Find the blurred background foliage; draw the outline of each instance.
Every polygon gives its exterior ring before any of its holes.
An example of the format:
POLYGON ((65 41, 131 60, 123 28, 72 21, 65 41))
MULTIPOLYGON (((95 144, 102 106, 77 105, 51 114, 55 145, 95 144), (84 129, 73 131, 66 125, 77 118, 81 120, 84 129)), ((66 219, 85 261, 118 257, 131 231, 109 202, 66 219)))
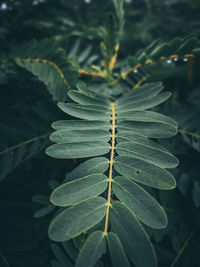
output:
MULTIPOLYGON (((73 261, 70 250, 76 250, 72 245, 63 247, 53 244, 52 250, 50 241, 47 236, 47 228, 52 214, 53 208, 49 202, 48 197, 52 189, 63 180, 67 168, 68 173, 78 162, 70 160, 66 161, 53 159, 44 154, 44 150, 49 143, 48 138, 49 134, 52 130, 50 126, 53 121, 62 119, 64 115, 57 109, 56 102, 48 92, 45 85, 29 72, 14 61, 7 61, 8 55, 18 47, 25 45, 33 39, 40 41, 46 38, 51 42, 64 49, 74 68, 88 68, 92 64, 100 62, 99 50, 105 11, 110 9, 110 1, 106 0, 8 0, 0 1, 0 130, 0 196, 1 215, 0 220, 0 266, 5 267, 42 266, 63 266, 63 256, 68 258, 70 265, 73 261)), ((199 252, 200 226, 200 115, 200 63, 197 55, 194 60, 185 62, 182 58, 177 62, 167 61, 151 67, 151 80, 162 79, 166 88, 173 93, 173 97, 161 106, 161 112, 169 115, 178 121, 180 130, 177 136, 170 141, 165 141, 165 146, 169 146, 173 153, 177 155, 180 160, 180 165, 174 172, 177 179, 177 188, 171 192, 156 192, 156 197, 165 208, 169 219, 168 227, 161 231, 155 231, 149 230, 159 258, 159 266, 194 267, 200 266, 199 252)), ((118 67, 126 69, 128 62, 130 66, 134 62, 136 53, 141 52, 154 42, 169 42, 177 37, 194 37, 198 40, 200 36, 200 0, 125 0, 125 16, 126 22, 120 46, 118 67)), ((89 87, 98 82, 98 78, 83 77, 89 87)), ((131 76, 129 82, 137 82, 143 76, 142 72, 131 76)))

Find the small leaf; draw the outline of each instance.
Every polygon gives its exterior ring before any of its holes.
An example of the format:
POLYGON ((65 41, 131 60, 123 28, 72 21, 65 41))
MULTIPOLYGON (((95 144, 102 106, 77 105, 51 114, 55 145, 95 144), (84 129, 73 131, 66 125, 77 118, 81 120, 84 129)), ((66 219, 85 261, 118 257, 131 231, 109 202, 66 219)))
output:
POLYGON ((56 188, 52 193, 50 199, 51 201, 54 205, 63 207, 71 205, 96 196, 99 195, 105 191, 107 187, 108 183, 108 179, 106 175, 95 173, 97 174, 92 174, 84 177, 80 179, 77 179, 71 182, 65 183, 56 188))
POLYGON ((46 153, 50 156, 57 158, 63 159, 74 158, 82 158, 96 156, 103 155, 109 152, 111 146, 107 143, 102 142, 98 141, 99 142, 83 142, 68 144, 55 144, 51 146, 46 149, 46 153))
POLYGON ((92 49, 92 47, 90 44, 85 50, 84 48, 84 52, 83 50, 79 56, 78 55, 78 60, 79 64, 85 61, 86 59, 89 55, 92 49))
POLYGON ((74 117, 77 117, 82 119, 91 120, 110 121, 110 113, 108 112, 106 113, 102 107, 93 105, 81 106, 83 105, 77 105, 70 103, 67 104, 63 103, 59 103, 58 105, 61 110, 70 115, 74 117))
POLYGON ((152 164, 153 164, 159 167, 166 168, 173 168, 177 166, 178 164, 178 159, 175 157, 169 152, 164 151, 159 149, 155 146, 155 147, 149 145, 127 142, 122 142, 118 144, 117 143, 116 149, 117 153, 121 156, 131 156, 137 159, 140 159, 152 164))
POLYGON ((161 229, 167 226, 167 218, 165 213, 163 209, 155 199, 141 187, 139 186, 134 182, 124 177, 116 177, 114 180, 113 187, 113 191, 117 198, 125 204, 136 216, 139 219, 145 224, 153 228, 157 229, 161 229))
POLYGON ((42 205, 48 205, 49 203, 49 196, 41 195, 35 195, 32 197, 32 201, 36 203, 38 203, 42 205))
POLYGON ((199 43, 198 39, 194 37, 190 38, 189 38, 184 41, 177 50, 176 53, 177 53, 181 56, 182 56, 187 53, 191 51, 193 50, 191 49, 194 49, 199 43))
POLYGON ((84 266, 91 267, 96 266, 97 261, 101 258, 102 255, 106 253, 106 245, 105 236, 104 236, 102 231, 95 231, 97 232, 93 232, 88 238, 84 244, 81 250, 78 258, 76 262, 75 267, 80 267, 84 266))
POLYGON ((122 112, 133 111, 140 111, 154 107, 166 101, 171 95, 171 93, 169 92, 165 92, 163 93, 158 95, 151 98, 150 98, 143 100, 139 100, 135 102, 129 101, 131 102, 126 104, 128 105, 121 107, 116 108, 122 113, 122 112))
POLYGON ((27 148, 28 147, 24 144, 20 146, 19 149, 18 148, 14 156, 15 158, 14 162, 12 163, 14 163, 12 167, 12 169, 16 168, 22 161, 26 153, 27 148))
POLYGON ((77 236, 86 231, 95 225, 102 220, 105 215, 106 211, 106 200, 101 197, 96 197, 91 199, 90 199, 73 206, 63 211, 53 219, 49 227, 49 236, 52 240, 57 241, 66 241, 71 239, 77 236))
POLYGON ((52 204, 49 204, 49 205, 41 209, 40 209, 34 213, 34 218, 39 218, 43 217, 48 214, 52 212, 55 208, 52 204))
POLYGON ((117 125, 119 129, 127 130, 136 131, 147 137, 154 138, 164 138, 173 136, 177 134, 177 128, 168 124, 157 122, 140 122, 128 120, 122 121, 123 120, 119 121, 117 125))
POLYGON ((177 128, 178 125, 177 125, 176 121, 175 121, 171 118, 162 114, 156 113, 158 112, 148 111, 136 111, 132 112, 128 111, 129 112, 124 112, 119 114, 118 116, 118 120, 127 120, 145 122, 159 122, 164 124, 168 124, 177 128))
POLYGON ((105 109, 110 110, 110 107, 106 100, 104 101, 96 96, 91 96, 79 91, 71 90, 68 94, 71 99, 79 104, 84 105, 97 105, 101 106, 105 109))
POLYGON ((105 130, 109 130, 111 126, 109 121, 93 121, 75 120, 61 120, 55 122, 51 125, 53 129, 58 130, 65 130, 63 129, 70 130, 100 130, 98 129, 105 130))
POLYGON ((71 258, 74 262, 78 256, 78 251, 77 251, 75 246, 72 240, 68 240, 70 241, 62 242, 62 244, 65 250, 70 258, 70 260, 71 258))
POLYGON ((170 153, 168 150, 159 144, 150 139, 149 139, 144 136, 143 136, 137 132, 131 131, 125 131, 119 130, 117 134, 117 141, 118 143, 122 142, 126 142, 128 141, 132 143, 141 144, 145 145, 145 146, 154 148, 159 150, 163 152, 170 153))
POLYGON ((109 165, 109 161, 107 158, 103 157, 96 157, 98 158, 93 158, 88 160, 84 162, 78 166, 68 174, 67 173, 65 181, 70 181, 76 179, 78 179, 91 174, 98 173, 103 173, 108 169, 109 165))
POLYGON ((68 130, 61 130, 57 131, 52 134, 51 133, 50 140, 53 142, 60 143, 58 144, 65 143, 71 143, 89 141, 100 141, 107 142, 110 140, 111 136, 111 135, 108 131, 102 130, 70 130, 66 129, 68 130))
POLYGON ((132 91, 125 94, 122 97, 117 100, 116 101, 117 108, 120 108, 127 105, 127 103, 132 103, 136 102, 140 100, 145 100, 152 97, 157 95, 163 88, 162 82, 157 82, 153 83, 148 83, 141 86, 140 85, 140 90, 132 91))
POLYGON ((10 152, 8 152, 0 158, 0 170, 1 168, 0 177, 0 181, 4 179, 8 174, 12 168, 13 160, 13 156, 12 152, 8 151, 10 152))
MULTIPOLYGON (((93 97, 97 97, 97 98, 102 100, 103 102, 107 103, 108 107, 110 104, 110 99, 105 95, 101 93, 102 91, 103 90, 99 90, 99 86, 102 86, 98 83, 99 84, 94 84, 94 83, 90 86, 86 86, 86 84, 80 83, 77 86, 78 90, 83 93, 87 94, 89 96, 93 97)), ((104 86, 105 86, 105 84, 101 85, 104 86)))
POLYGON ((111 232, 107 232, 109 233, 106 236, 109 250, 111 257, 112 262, 112 266, 117 267, 130 267, 130 265, 128 259, 126 255, 123 247, 120 240, 116 234, 111 232))
POLYGON ((67 256, 60 248, 58 245, 54 244, 52 244, 51 247, 56 257, 61 265, 62 266, 67 266, 72 267, 73 265, 72 263, 67 256))
POLYGON ((144 161, 127 156, 119 156, 115 158, 114 163, 114 167, 118 173, 122 174, 121 175, 134 180, 135 181, 155 188, 160 189, 167 190, 172 189, 176 186, 176 182, 173 176, 167 171, 166 170, 154 165, 148 163, 144 161))
POLYGON ((155 47, 153 51, 151 52, 150 57, 153 59, 157 59, 161 56, 165 55, 166 51, 168 51, 169 47, 170 46, 166 43, 163 43, 155 47))
POLYGON ((134 264, 138 267, 142 267, 146 266, 151 267, 157 267, 157 259, 152 245, 147 235, 142 226, 138 221, 132 212, 121 203, 116 202, 112 204, 112 208, 110 212, 111 226, 113 230, 119 237, 128 256, 132 262, 134 264))

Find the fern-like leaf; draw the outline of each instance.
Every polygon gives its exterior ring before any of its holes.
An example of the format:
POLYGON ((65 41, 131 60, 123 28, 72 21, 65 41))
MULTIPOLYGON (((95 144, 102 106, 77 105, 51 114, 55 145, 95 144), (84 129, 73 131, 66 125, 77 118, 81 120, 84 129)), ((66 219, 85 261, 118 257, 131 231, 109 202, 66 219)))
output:
MULTIPOLYGON (((69 91, 69 97, 77 103, 58 103, 59 107, 66 113, 78 119, 67 121, 58 121, 53 124, 53 128, 58 130, 51 135, 51 139, 55 144, 46 149, 46 153, 53 157, 65 159, 70 158, 82 158, 93 157, 80 165, 67 176, 63 184, 57 187, 51 195, 51 202, 55 205, 61 207, 70 207, 60 212, 52 221, 49 228, 49 237, 56 241, 67 241, 88 231, 101 222, 105 226, 99 231, 91 230, 91 234, 84 244, 77 259, 76 266, 94 266, 105 251, 105 241, 110 248, 112 242, 116 248, 125 260, 126 265, 129 266, 125 250, 131 262, 137 266, 156 266, 157 262, 153 247, 143 227, 141 222, 153 228, 158 229, 164 228, 167 224, 167 218, 163 209, 158 203, 142 186, 145 185, 156 188, 169 190, 175 187, 176 183, 173 177, 165 168, 175 168, 178 164, 178 160, 167 149, 150 139, 171 137, 177 133, 177 124, 173 119, 153 111, 146 110, 164 102, 171 94, 167 92, 160 93, 163 87, 161 82, 145 84, 137 91, 130 92, 115 100, 101 94, 92 92, 86 88, 81 91, 69 91)), ((113 264, 115 264, 114 249, 109 248, 113 264)))
POLYGON ((32 73, 38 77, 38 79, 45 83, 47 87, 49 92, 55 100, 63 101, 67 99, 67 95, 66 93, 69 88, 73 88, 78 81, 78 72, 71 62, 67 57, 64 49, 59 48, 54 40, 45 39, 39 42, 34 40, 14 50, 9 57, 15 59, 18 65, 25 68, 32 73))
MULTIPOLYGON (((127 81, 134 85, 134 88, 138 88, 142 82, 147 81, 157 81, 165 79, 170 76, 175 75, 187 75, 187 70, 184 65, 181 65, 180 62, 193 62, 199 55, 199 40, 194 37, 183 38, 185 39, 176 38, 170 42, 166 43, 155 41, 151 44, 145 49, 139 50, 134 57, 129 57, 128 60, 130 69, 126 72, 123 71, 120 77, 115 81, 119 81, 122 77, 123 79, 127 78, 127 81), (128 80, 127 76, 132 73, 129 78, 128 80), (179 62, 179 64, 176 63, 179 62)), ((191 67, 188 65, 189 69, 191 67)))

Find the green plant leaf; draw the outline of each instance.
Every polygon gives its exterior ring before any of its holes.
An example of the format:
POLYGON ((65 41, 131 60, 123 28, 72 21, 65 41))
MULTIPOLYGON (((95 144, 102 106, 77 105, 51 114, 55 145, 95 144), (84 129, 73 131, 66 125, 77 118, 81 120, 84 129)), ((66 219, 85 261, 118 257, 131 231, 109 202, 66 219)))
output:
POLYGON ((43 217, 53 211, 55 207, 51 204, 47 205, 47 206, 43 208, 38 210, 35 212, 33 217, 35 218, 39 218, 43 217))
MULTIPOLYGON (((107 95, 103 94, 102 91, 99 91, 99 85, 100 85, 99 83, 95 84, 96 83, 89 85, 91 86, 87 86, 85 83, 79 83, 77 86, 78 90, 83 93, 89 96, 94 97, 104 102, 105 104, 106 102, 109 107, 111 99, 112 101, 116 100, 112 97, 110 96, 108 99, 107 95)), ((104 86, 106 86, 104 82, 103 85, 104 86)))
POLYGON ((117 138, 117 143, 126 142, 130 141, 129 142, 138 144, 142 144, 146 146, 151 148, 151 147, 161 151, 163 152, 170 153, 167 149, 162 146, 154 141, 144 136, 143 136, 137 132, 131 131, 127 131, 119 130, 116 136, 117 138))
POLYGON ((163 209, 154 198, 141 187, 131 180, 128 179, 124 177, 115 177, 112 189, 117 198, 130 209, 131 209, 138 219, 142 221, 145 224, 153 228, 160 229, 166 227, 167 223, 167 218, 165 213, 163 209))
POLYGON ((106 253, 106 241, 102 231, 98 231, 94 232, 89 236, 81 249, 81 251, 78 258, 77 259, 75 266, 78 267, 86 266, 91 267, 96 266, 97 261, 101 258, 102 255, 106 253))
POLYGON ((71 99, 79 104, 84 105, 97 105, 103 107, 107 110, 110 110, 109 102, 106 96, 104 102, 102 98, 98 98, 98 96, 92 96, 79 91, 71 90, 68 94, 71 99))
POLYGON ((159 189, 167 190, 172 189, 176 186, 176 182, 172 175, 167 171, 166 170, 159 167, 151 164, 139 159, 135 159, 134 157, 126 156, 117 156, 115 159, 114 166, 117 172, 121 174, 121 175, 140 183, 159 189))
POLYGON ((132 212, 127 207, 120 203, 113 203, 112 205, 110 218, 111 220, 111 224, 112 230, 118 235, 128 256, 132 262, 134 264, 138 267, 148 266, 149 267, 153 267, 157 266, 157 259, 152 245, 147 235, 142 226, 138 221, 132 212))
POLYGON ((55 144, 47 148, 46 153, 50 156, 57 158, 63 159, 72 158, 82 158, 96 156, 103 155, 109 152, 111 146, 107 143, 98 141, 98 142, 93 143, 89 142, 82 142, 62 144, 55 144))
POLYGON ((71 259, 74 261, 76 261, 76 259, 78 256, 78 251, 77 251, 75 246, 73 242, 73 240, 68 240, 70 241, 62 242, 63 247, 67 253, 67 254, 70 258, 71 259))
POLYGON ((118 120, 123 120, 121 121, 128 120, 142 122, 154 122, 166 124, 170 124, 168 125, 175 127, 173 128, 177 128, 178 125, 177 124, 173 119, 167 116, 160 114, 156 112, 150 111, 139 111, 131 112, 133 111, 129 111, 127 112, 119 113, 118 120))
POLYGON ((49 236, 52 240, 57 241, 66 241, 71 239, 77 236, 86 231, 95 225, 102 220, 105 215, 106 211, 106 200, 101 197, 96 197, 85 201, 66 209, 56 216, 52 221, 49 227, 49 236))
POLYGON ((66 266, 66 265, 70 267, 74 266, 73 265, 73 264, 66 255, 60 248, 57 244, 52 244, 51 247, 56 257, 61 265, 62 266, 66 266))
POLYGON ((103 157, 96 157, 98 158, 93 158, 86 161, 79 165, 68 174, 67 173, 65 181, 71 181, 71 180, 83 178, 85 176, 87 176, 91 174, 99 173, 103 173, 108 169, 109 165, 109 161, 107 158, 103 157))
POLYGON ((93 130, 109 130, 110 128, 110 122, 108 121, 93 121, 75 120, 59 120, 61 121, 57 121, 52 124, 52 128, 56 130, 93 130))
POLYGON ((126 101, 131 103, 129 104, 128 102, 126 106, 118 107, 118 110, 122 111, 120 112, 135 111, 140 111, 154 107, 166 101, 171 95, 171 93, 169 92, 165 92, 163 93, 148 99, 135 101, 136 102, 129 100, 131 101, 126 101))
POLYGON ((155 96, 163 90, 163 86, 162 82, 156 82, 152 83, 147 83, 141 86, 139 90, 129 92, 123 95, 123 96, 116 100, 116 104, 119 109, 123 109, 127 104, 134 103, 138 101, 141 101, 146 100, 155 96))
POLYGON ((165 151, 157 148, 157 146, 153 147, 144 143, 142 144, 138 143, 134 143, 134 139, 133 142, 122 142, 118 144, 117 143, 116 149, 117 153, 121 156, 129 156, 146 161, 147 162, 155 165, 162 168, 173 168, 177 166, 178 164, 178 159, 174 157, 171 153, 165 151))
POLYGON ((45 39, 37 43, 35 39, 22 46, 18 47, 13 50, 10 57, 16 59, 16 63, 21 67, 25 68, 29 71, 35 75, 46 85, 49 92, 55 100, 63 101, 67 99, 67 92, 70 87, 74 87, 78 82, 79 73, 67 57, 64 49, 59 48, 55 41, 51 39, 45 39))
POLYGON ((104 120, 110 121, 110 113, 103 112, 103 110, 100 106, 90 105, 91 106, 87 105, 85 106, 77 105, 69 103, 68 104, 64 103, 59 103, 58 105, 61 110, 70 115, 76 117, 83 119, 92 120, 100 120, 106 121, 104 120))
POLYGON ((136 122, 129 120, 122 121, 122 120, 118 122, 118 128, 125 130, 136 131, 140 133, 141 133, 141 135, 151 138, 164 138, 171 137, 177 134, 177 128, 168 124, 157 122, 136 122))
POLYGON ((194 37, 192 37, 187 39, 186 39, 179 47, 176 52, 177 53, 181 56, 182 56, 188 52, 188 51, 192 51, 192 49, 196 47, 199 43, 198 39, 194 37))
POLYGON ((106 236, 108 247, 110 254, 112 262, 112 266, 119 267, 130 267, 130 264, 128 260, 127 255, 126 255, 123 247, 120 240, 116 234, 112 232, 109 232, 106 236))
POLYGON ((54 205, 63 207, 72 205, 87 199, 89 199, 98 195, 99 195, 106 190, 108 183, 108 177, 102 174, 96 173, 84 177, 80 179, 77 179, 71 182, 65 183, 61 185, 54 190, 51 195, 50 200, 54 205))
MULTIPOLYGON (((93 234, 95 230, 101 230, 104 223, 104 236, 109 235, 109 228, 117 235, 111 237, 115 249, 109 248, 111 258, 115 265, 121 262, 112 255, 117 252, 128 267, 129 265, 123 246, 128 257, 136 266, 156 266, 156 257, 151 243, 144 229, 138 220, 153 228, 159 229, 165 227, 167 223, 167 218, 162 208, 153 197, 133 181, 152 187, 167 190, 174 188, 176 183, 173 177, 165 168, 175 168, 179 161, 165 148, 149 138, 161 138, 175 135, 177 131, 177 123, 171 118, 153 111, 144 111, 144 109, 153 107, 167 99, 170 94, 166 93, 159 94, 162 89, 162 83, 153 83, 142 86, 148 97, 146 99, 144 92, 135 91, 122 97, 122 101, 111 98, 89 90, 84 87, 80 92, 70 91, 69 96, 79 104, 69 103, 70 104, 60 103, 59 107, 70 116, 76 117, 80 120, 65 121, 61 121, 53 124, 54 128, 59 130, 52 134, 50 139, 57 143, 49 147, 46 152, 52 156, 62 158, 78 158, 93 157, 107 154, 109 160, 103 157, 91 159, 83 163, 66 176, 64 183, 52 192, 51 200, 54 205, 64 206, 73 205, 55 217, 50 228, 49 236, 54 240, 60 240, 74 238, 92 227, 89 233, 93 234), (103 206, 96 206, 99 213, 90 206, 94 198, 105 202, 103 206), (108 191, 105 199, 97 196, 105 191, 108 186, 108 191), (116 171, 124 177, 116 177, 116 171), (112 202, 113 197, 118 199, 117 203, 112 202), (108 177, 103 174, 108 169, 108 177), (142 249, 142 259, 138 256, 142 249), (100 221, 105 215, 105 222, 100 221), (69 230, 65 236, 66 227, 69 230), (89 217, 87 221, 84 216, 89 217), (83 211, 79 211, 81 206, 83 211), (148 257, 148 261, 143 258, 148 257)), ((87 263, 89 250, 96 251, 95 246, 91 246, 94 240, 89 237, 83 248, 84 253, 80 264, 87 263)), ((97 261, 90 263, 95 265, 97 261)))
POLYGON ((51 134, 50 139, 52 142, 57 142, 58 144, 65 143, 72 143, 90 141, 100 141, 107 142, 110 140, 111 136, 111 135, 108 131, 104 130, 69 130, 63 129, 65 130, 61 130, 54 132, 55 133, 51 134))

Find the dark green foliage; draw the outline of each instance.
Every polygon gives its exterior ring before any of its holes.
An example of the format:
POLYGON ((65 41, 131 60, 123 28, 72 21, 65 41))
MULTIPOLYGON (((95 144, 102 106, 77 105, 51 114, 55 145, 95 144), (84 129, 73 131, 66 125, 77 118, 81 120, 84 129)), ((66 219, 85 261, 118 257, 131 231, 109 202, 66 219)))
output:
POLYGON ((107 267, 112 266, 166 266, 177 267, 200 266, 199 255, 199 209, 200 205, 199 158, 200 147, 199 108, 199 66, 200 60, 199 33, 199 1, 177 0, 173 1, 79 0, 68 1, 60 0, 8 1, 0 1, 0 103, 1 107, 0 122, 0 178, 1 182, 0 193, 1 206, 0 233, 0 266, 7 267, 40 266, 44 267, 87 266, 107 267))
MULTIPOLYGON (((146 234, 136 217, 144 223, 153 228, 164 228, 167 224, 167 219, 163 209, 159 205, 145 190, 131 180, 138 176, 137 181, 150 185, 154 182, 153 187, 162 188, 162 179, 158 176, 155 180, 155 172, 166 172, 169 178, 169 182, 165 181, 166 190, 175 187, 175 182, 173 178, 164 168, 175 168, 178 164, 178 160, 165 148, 149 139, 153 137, 161 138, 175 135, 177 131, 177 125, 175 121, 158 113, 143 110, 158 104, 166 99, 165 93, 158 95, 162 88, 162 83, 152 83, 141 86, 140 91, 136 91, 126 94, 114 102, 105 96, 87 91, 69 91, 69 97, 75 100, 77 104, 71 103, 67 104, 63 103, 58 104, 63 111, 75 117, 84 119, 81 123, 95 120, 104 121, 111 121, 110 126, 107 130, 100 130, 90 129, 90 131, 81 128, 73 130, 72 124, 65 124, 64 130, 58 130, 51 135, 51 140, 57 143, 47 148, 46 153, 56 158, 82 158, 107 154, 110 159, 109 170, 109 177, 100 173, 89 173, 80 179, 78 175, 72 182, 66 182, 55 189, 51 196, 51 201, 54 205, 64 207, 72 205, 54 218, 49 227, 49 237, 56 241, 65 241, 73 238, 98 224, 105 216, 105 227, 110 218, 106 205, 106 200, 95 197, 103 193, 110 184, 110 180, 113 179, 113 187, 114 199, 120 200, 123 204, 116 212, 123 222, 122 228, 116 218, 112 219, 115 213, 115 207, 111 199, 111 226, 122 244, 121 249, 121 255, 129 248, 128 255, 138 267, 144 264, 143 257, 135 258, 139 251, 135 252, 135 256, 131 256, 141 241, 144 245, 143 252, 146 253, 149 266, 155 266, 155 256, 146 234), (138 240, 133 241, 135 245, 127 244, 127 238, 131 232, 139 234, 138 240), (146 105, 133 105, 140 96, 139 102, 143 103, 154 88, 154 97, 149 98, 146 105), (138 169, 130 174, 127 163, 131 159, 138 169), (115 157, 117 161, 117 173, 124 175, 119 177, 112 175, 112 161, 115 169, 115 157), (123 217, 125 213, 125 207, 131 209, 130 218, 123 217), (153 167, 154 177, 149 181, 149 174, 153 167), (113 141, 118 157, 113 155, 113 141), (127 157, 126 161, 122 164, 121 157, 127 157), (160 96, 158 102, 153 100, 160 96), (101 138, 101 142, 94 138, 101 138), (125 235, 127 230, 127 237, 121 237, 125 235), (127 125, 121 124, 127 122, 127 125), (154 127, 150 126, 154 123, 154 127)), ((88 238, 77 262, 77 266, 85 265, 94 266, 98 259, 97 252, 102 253, 99 247, 103 241, 95 240, 107 236, 107 228, 104 233, 92 233, 88 238), (97 259, 86 264, 91 249, 93 249, 97 259)), ((84 164, 85 170, 82 166, 83 172, 88 171, 88 164, 84 164)), ((110 203, 109 196, 105 199, 110 203)), ((170 94, 166 93, 168 98, 170 94)))
POLYGON ((9 111, 6 118, 2 118, 0 135, 2 141, 1 145, 0 160, 1 172, 0 176, 0 180, 3 180, 8 174, 22 163, 37 155, 49 142, 48 140, 51 129, 48 124, 55 118, 55 113, 54 115, 52 111, 52 107, 55 111, 53 104, 43 102, 43 106, 37 105, 29 108, 25 105, 21 106, 19 111, 19 106, 13 107, 16 114, 11 116, 9 111))
POLYGON ((64 50, 57 47, 55 40, 47 40, 42 41, 38 43, 34 40, 25 45, 18 48, 11 53, 11 58, 16 58, 17 64, 20 66, 25 68, 31 72, 39 78, 47 87, 50 93, 55 100, 66 100, 66 94, 67 90, 77 84, 77 80, 78 76, 76 71, 72 64, 66 56, 64 50))

